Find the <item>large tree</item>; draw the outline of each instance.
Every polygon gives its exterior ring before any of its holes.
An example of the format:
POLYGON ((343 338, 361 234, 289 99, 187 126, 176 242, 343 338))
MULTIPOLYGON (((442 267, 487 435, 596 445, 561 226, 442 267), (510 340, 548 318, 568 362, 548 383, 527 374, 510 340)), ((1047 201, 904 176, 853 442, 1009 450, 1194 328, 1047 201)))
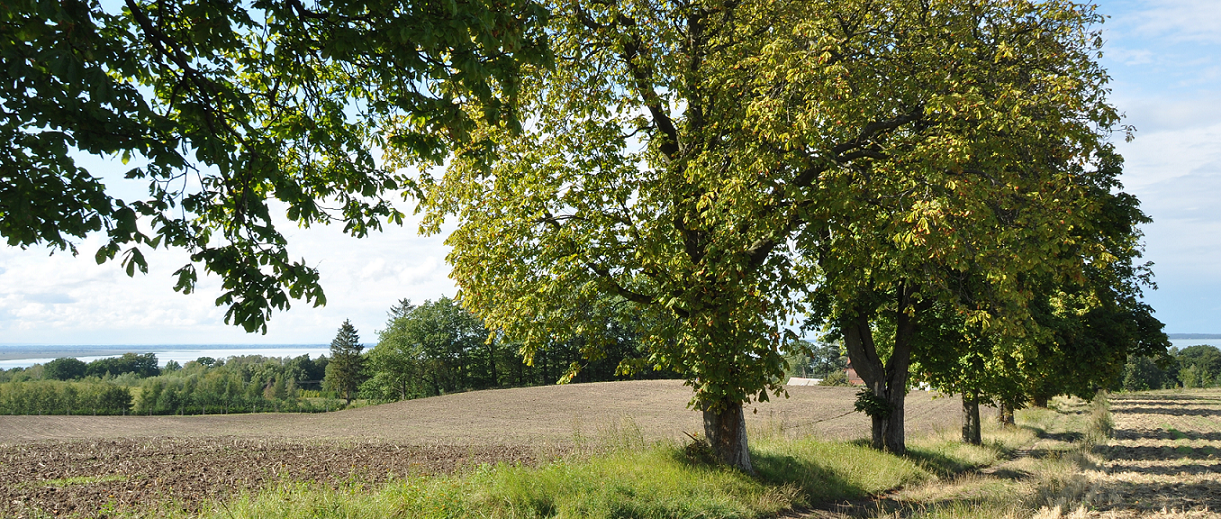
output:
MULTIPOLYGON (((1031 400, 1043 406, 1049 397, 1065 393, 1091 399, 1097 390, 1117 384, 1129 355, 1167 357, 1168 341, 1150 307, 1140 301, 1142 286, 1152 286, 1150 264, 1137 263, 1142 251, 1138 225, 1150 222, 1134 196, 1123 192, 1118 179, 1123 161, 1106 147, 1096 152, 1097 167, 1077 177, 1090 203, 1082 208, 1071 233, 1071 243, 1055 254, 1080 267, 1067 276, 1027 275, 1021 284, 1028 292, 1029 316, 1023 326, 991 329, 980 324, 968 325, 963 312, 950 305, 940 305, 922 314, 913 343, 913 356, 918 366, 913 375, 944 392, 962 394, 964 406, 964 441, 980 443, 978 402, 998 403, 1004 417, 1031 400)), ((988 284, 978 276, 964 274, 955 293, 988 310, 988 284)))
POLYGON ((1004 335, 1022 335, 1029 326, 1031 289, 1024 282, 1035 275, 1057 280, 1080 274, 1085 256, 1060 254, 1068 247, 1098 248, 1097 243, 1079 241, 1073 230, 1096 203, 1087 178, 1104 167, 1098 158, 1119 118, 1106 99, 1106 72, 1094 61, 1101 41, 1091 27, 1100 20, 1091 7, 1063 1, 948 1, 902 2, 892 10, 851 18, 830 28, 851 54, 874 53, 884 56, 890 68, 865 70, 845 78, 845 97, 863 108, 907 116, 894 130, 869 141, 869 157, 839 169, 827 187, 843 195, 840 204, 809 215, 814 223, 798 241, 810 266, 816 313, 844 342, 853 366, 871 391, 862 395, 861 407, 871 414, 873 445, 899 453, 905 452, 903 403, 908 387, 913 345, 925 314, 937 311, 960 317, 965 325, 1004 335), (888 95, 869 104, 862 99, 879 89, 888 95))
POLYGON ((77 253, 72 241, 102 230, 109 240, 94 256, 100 263, 121 254, 128 275, 147 269, 142 250, 164 246, 190 250, 191 262, 177 271, 176 291, 191 292, 197 279, 196 264, 222 277, 224 291, 216 304, 229 306, 225 320, 251 331, 263 329, 272 309, 288 309, 290 297, 325 303, 315 268, 288 257, 285 240, 273 224, 271 198, 280 201, 289 219, 302 226, 339 220, 356 237, 403 217, 385 194, 410 187, 410 178, 379 165, 373 154, 380 149, 435 162, 444 158, 449 139, 463 140, 472 122, 463 102, 479 102, 477 119, 514 126, 513 101, 520 63, 545 64, 544 10, 531 0, 433 2, 322 0, 317 2, 205 0, 12 0, 0 9, 0 212, 0 234, 10 246, 47 245, 77 253), (97 175, 76 163, 85 154, 135 161, 125 176, 148 182, 149 196, 133 200, 117 199, 97 175))
MULTIPOLYGON (((981 263, 1023 239, 1052 244, 1060 227, 1043 225, 1073 202, 1057 200, 1070 173, 1058 167, 1081 156, 1116 117, 1098 90, 1102 80, 1084 30, 1093 14, 1066 2, 905 1, 777 2, 631 0, 552 5, 556 68, 537 72, 523 87, 524 110, 533 116, 517 138, 490 124, 479 129, 494 145, 462 149, 432 192, 429 225, 437 231, 445 215, 457 216, 451 259, 464 304, 531 350, 555 336, 590 333, 592 317, 615 309, 598 303, 599 294, 611 293, 658 317, 649 332, 652 364, 678 371, 695 390, 693 405, 704 412, 706 434, 722 461, 750 470, 741 404, 781 392, 783 336, 801 290, 844 284, 829 294, 836 322, 865 322, 891 301, 900 320, 928 289, 926 281, 901 274, 931 257, 954 269, 974 247, 982 223, 943 241, 942 227, 987 216, 1016 224, 1016 230, 983 244, 981 263)), ((905 387, 906 373, 892 380, 857 355, 876 388, 905 387)), ((995 263, 987 272, 1001 276, 1006 265, 995 263)))

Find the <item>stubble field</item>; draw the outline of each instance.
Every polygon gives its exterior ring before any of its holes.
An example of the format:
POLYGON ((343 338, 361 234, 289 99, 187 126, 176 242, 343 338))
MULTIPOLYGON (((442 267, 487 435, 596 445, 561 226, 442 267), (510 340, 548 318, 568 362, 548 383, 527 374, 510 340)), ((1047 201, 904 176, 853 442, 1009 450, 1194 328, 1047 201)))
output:
MULTIPOLYGON (((50 513, 103 514, 110 510, 172 508, 194 510, 211 499, 289 481, 334 485, 361 482, 371 484, 416 475, 449 472, 478 464, 502 462, 532 464, 623 435, 641 436, 648 441, 681 439, 702 429, 700 414, 686 408, 692 392, 678 381, 633 381, 471 392, 316 415, 272 414, 165 417, 3 416, 0 424, 0 515, 25 515, 34 508, 50 513)), ((789 397, 747 407, 748 424, 797 436, 813 434, 826 439, 858 438, 868 433, 867 417, 853 411, 855 388, 790 387, 789 397)), ((956 398, 936 398, 931 393, 913 392, 907 403, 908 434, 956 427, 960 405, 956 398)))
POLYGON ((1101 449, 1105 462, 1094 480, 1093 501, 1096 515, 1108 517, 1221 517, 1221 390, 1183 392, 1161 392, 1111 395, 1111 409, 1115 427, 1114 437, 1101 449))

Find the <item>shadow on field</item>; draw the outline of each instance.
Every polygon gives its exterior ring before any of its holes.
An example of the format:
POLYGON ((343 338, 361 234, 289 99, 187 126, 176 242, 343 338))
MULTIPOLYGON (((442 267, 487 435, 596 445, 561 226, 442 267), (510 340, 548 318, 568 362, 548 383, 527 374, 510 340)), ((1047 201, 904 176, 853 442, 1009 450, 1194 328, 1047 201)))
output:
POLYGON ((1216 416, 1221 416, 1221 409, 1205 408, 1183 408, 1160 406, 1154 407, 1134 406, 1121 408, 1117 406, 1112 412, 1118 413, 1151 414, 1177 416, 1203 416, 1207 417, 1216 416))
POLYGON ((1166 446, 1107 446, 1101 450, 1110 461, 1141 461, 1187 459, 1197 460, 1208 459, 1216 459, 1220 454, 1216 448, 1209 446, 1202 447, 1174 446, 1164 445, 1166 446))
POLYGON ((1161 429, 1119 430, 1115 431, 1113 437, 1118 440, 1179 440, 1184 439, 1188 440, 1221 441, 1221 432, 1202 432, 1189 430, 1185 431, 1181 431, 1172 428, 1170 429, 1161 429))
POLYGON ((1132 510, 1154 511, 1161 510, 1221 510, 1221 482, 1214 480, 1199 480, 1189 483, 1146 481, 1139 482, 1129 481, 1112 481, 1095 490, 1099 498, 1093 500, 1092 509, 1101 512, 1132 510))
POLYGON ((1187 474, 1192 475, 1221 474, 1221 461, 1211 463, 1200 463, 1169 465, 1147 465, 1131 463, 1112 463, 1109 468, 1114 473, 1130 473, 1150 475, 1177 476, 1187 474))
POLYGON ((1044 432, 1037 435, 1041 439, 1047 439, 1059 442, 1070 443, 1076 443, 1084 438, 1084 434, 1079 432, 1071 432, 1049 433, 1044 432))

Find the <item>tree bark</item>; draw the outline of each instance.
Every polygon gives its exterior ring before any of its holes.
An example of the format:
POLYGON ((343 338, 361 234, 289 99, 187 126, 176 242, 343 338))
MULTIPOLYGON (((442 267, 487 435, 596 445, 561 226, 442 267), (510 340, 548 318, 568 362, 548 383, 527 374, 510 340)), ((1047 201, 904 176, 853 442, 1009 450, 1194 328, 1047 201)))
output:
POLYGON ((704 406, 703 419, 706 438, 720 461, 749 474, 754 474, 748 447, 743 408, 740 402, 725 404, 719 409, 709 405, 704 406))
POLYGON ((979 405, 977 397, 964 394, 962 398, 963 412, 962 441, 967 444, 978 445, 982 444, 979 405))
POLYGON ((905 454, 905 401, 911 357, 911 347, 915 332, 916 320, 914 315, 909 315, 905 310, 912 307, 911 297, 915 290, 904 282, 898 289, 898 306, 901 310, 896 316, 896 335, 891 355, 884 365, 877 353, 868 316, 860 312, 855 322, 846 329, 844 334, 845 342, 853 367, 875 396, 885 401, 888 407, 884 415, 872 416, 872 447, 901 455, 905 454))
POLYGON ((1012 405, 1004 402, 1002 402, 999 407, 998 417, 997 417, 999 424, 1003 427, 1010 427, 1015 426, 1014 409, 1012 405))

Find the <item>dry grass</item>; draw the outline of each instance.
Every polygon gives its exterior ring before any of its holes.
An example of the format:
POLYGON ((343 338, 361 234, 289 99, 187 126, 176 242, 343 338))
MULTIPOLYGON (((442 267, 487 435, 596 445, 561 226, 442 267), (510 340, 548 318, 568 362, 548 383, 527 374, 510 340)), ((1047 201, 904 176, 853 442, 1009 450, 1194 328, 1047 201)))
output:
MULTIPOLYGON (((1087 402, 1076 399, 1056 399, 1051 409, 1030 409, 1019 412, 1020 429, 1007 434, 1030 434, 1031 444, 1011 460, 990 468, 903 489, 887 497, 888 507, 875 506, 873 513, 854 515, 858 517, 1040 519, 1075 519, 1098 518, 1129 519, 1192 519, 1221 517, 1221 434, 1221 390, 1113 394, 1108 401, 1087 402)), ((987 437, 1001 433, 993 426, 987 437)))

